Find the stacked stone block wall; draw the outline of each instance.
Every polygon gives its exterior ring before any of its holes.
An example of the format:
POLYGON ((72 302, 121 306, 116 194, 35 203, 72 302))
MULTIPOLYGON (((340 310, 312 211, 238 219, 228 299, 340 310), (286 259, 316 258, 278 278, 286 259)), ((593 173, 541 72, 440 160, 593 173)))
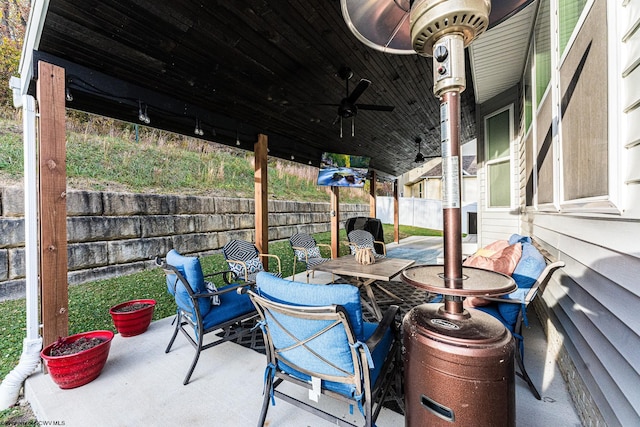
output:
MULTIPOLYGON (((75 191, 69 191, 67 197, 68 284, 77 284, 137 272, 153 265, 153 258, 173 248, 184 254, 204 255, 218 251, 231 239, 254 241, 254 200, 248 199, 75 191)), ((25 282, 25 258, 24 195, 21 187, 4 187, 0 195, 0 301, 24 296, 25 282)), ((272 200, 268 202, 269 216, 269 241, 287 240, 293 234, 301 232, 311 234, 330 230, 330 203, 283 201, 272 200)), ((355 216, 368 216, 369 206, 365 204, 344 204, 340 206, 342 221, 355 216)))

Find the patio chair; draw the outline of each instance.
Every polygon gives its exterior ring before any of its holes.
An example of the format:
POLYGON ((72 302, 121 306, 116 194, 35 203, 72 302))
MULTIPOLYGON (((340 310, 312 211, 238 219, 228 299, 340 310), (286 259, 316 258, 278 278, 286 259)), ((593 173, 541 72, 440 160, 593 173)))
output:
POLYGON ((364 230, 370 232, 376 242, 375 244, 375 248, 378 253, 382 253, 384 244, 384 231, 381 220, 377 218, 365 217, 353 217, 346 220, 344 225, 347 235, 354 230, 364 230))
POLYGON ((379 258, 386 257, 386 245, 381 241, 375 241, 373 235, 369 232, 365 230, 360 230, 356 229, 348 233, 348 243, 351 255, 355 255, 357 249, 366 248, 372 249, 375 258, 379 258), (375 249, 377 244, 382 248, 382 253, 375 249))
POLYGON ((522 334, 523 325, 528 326, 527 313, 528 306, 538 295, 542 295, 550 278, 555 271, 566 264, 562 261, 554 261, 549 254, 536 248, 529 237, 514 235, 509 240, 509 244, 522 243, 522 256, 512 276, 518 286, 516 291, 500 298, 483 297, 483 299, 491 301, 489 305, 474 307, 499 319, 513 335, 518 345, 518 351, 515 352, 517 364, 519 368, 518 376, 525 380, 536 399, 541 400, 540 395, 524 367, 524 338, 522 334))
POLYGON ((274 275, 281 276, 281 262, 279 256, 272 254, 261 254, 253 243, 241 240, 232 240, 225 244, 222 250, 224 256, 228 264, 230 270, 234 272, 239 279, 248 282, 253 282, 258 272, 266 271, 265 270, 261 259, 265 257, 276 258, 278 265, 278 271, 273 273, 274 275))
POLYGON ((316 403, 320 394, 357 406, 364 417, 366 426, 373 426, 382 404, 394 381, 399 362, 400 344, 397 326, 394 319, 399 307, 389 306, 380 324, 363 322, 359 290, 352 285, 325 285, 309 284, 281 279, 267 273, 258 273, 255 291, 250 289, 249 294, 261 317, 260 325, 265 339, 267 362, 263 404, 258 426, 264 426, 270 401, 274 404, 276 397, 339 425, 353 425, 339 416, 334 415, 307 401, 300 400, 297 388, 285 387, 289 394, 278 387, 282 384, 291 383, 308 390, 305 394, 316 403))
POLYGON ((197 257, 182 256, 176 250, 172 250, 167 253, 166 260, 156 257, 156 264, 162 268, 166 276, 166 281, 169 293, 174 296, 177 307, 174 332, 164 353, 169 353, 179 331, 183 334, 191 345, 195 348, 196 353, 182 384, 187 385, 199 359, 201 351, 233 339, 239 338, 249 332, 254 325, 257 313, 247 294, 238 294, 237 289, 247 285, 235 285, 231 284, 234 274, 230 271, 222 271, 207 275, 203 274, 200 262, 197 257), (223 336, 206 344, 202 343, 205 334, 220 330, 224 332, 223 336), (217 289, 209 283, 205 282, 205 278, 213 278, 217 276, 222 278, 224 286, 217 289))
POLYGON ((327 244, 319 244, 310 234, 298 233, 290 237, 289 241, 294 253, 293 261, 294 261, 292 280, 295 280, 296 266, 298 261, 304 263, 306 267, 306 272, 307 284, 309 281, 309 277, 310 271, 314 273, 313 267, 329 260, 331 258, 324 258, 321 253, 320 248, 325 247, 329 249, 332 259, 333 255, 331 245, 327 244))

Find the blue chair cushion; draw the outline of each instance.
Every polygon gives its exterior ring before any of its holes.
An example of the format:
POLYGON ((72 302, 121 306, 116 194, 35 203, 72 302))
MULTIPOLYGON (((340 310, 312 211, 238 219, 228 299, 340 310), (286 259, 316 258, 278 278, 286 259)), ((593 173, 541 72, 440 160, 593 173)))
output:
MULTIPOLYGON (((373 366, 370 366, 370 383, 374 386, 381 371, 385 360, 389 354, 393 341, 393 337, 390 327, 386 332, 383 338, 371 354, 373 366)), ((335 382, 322 380, 322 387, 324 388, 351 398, 356 397, 356 388, 354 384, 335 382)), ((310 376, 294 369, 282 362, 279 366, 283 371, 304 381, 309 382, 312 380, 310 376)), ((363 325, 366 339, 368 339, 374 332, 378 324, 365 322, 363 325)), ((346 348, 345 356, 350 362, 351 358, 350 351, 346 348)), ((353 365, 351 362, 349 372, 353 373, 353 365)), ((336 375, 341 375, 337 372, 331 372, 336 375)), ((321 355, 325 356, 325 351, 321 355)), ((333 346, 337 344, 334 341, 333 346)), ((343 369, 346 366, 342 365, 343 369)))
MULTIPOLYGON (((268 273, 262 272, 257 275, 257 290, 260 295, 273 301, 292 305, 315 306, 341 305, 345 308, 355 336, 362 345, 373 333, 378 324, 363 322, 359 291, 356 287, 349 285, 322 285, 301 283, 278 278, 268 273)), ((354 369, 350 346, 344 328, 334 327, 306 344, 324 358, 344 371, 353 373, 354 369)), ((302 366, 311 371, 328 375, 345 376, 344 373, 319 359, 301 346, 280 355, 293 365, 302 366)), ((306 322, 294 317, 274 314, 277 321, 298 338, 310 337, 332 323, 330 321, 312 321, 306 322)), ((393 342, 392 332, 389 328, 382 341, 371 355, 373 363, 370 372, 372 383, 375 383, 393 342)), ((270 322, 269 332, 277 348, 289 346, 295 342, 287 333, 283 332, 276 322, 270 322)), ((356 385, 337 382, 323 381, 323 387, 350 397, 355 397, 356 385)), ((298 371, 281 360, 277 368, 305 381, 310 381, 310 376, 298 371)))
POLYGON ((503 318, 498 308, 499 305, 513 305, 517 310, 521 307, 515 304, 511 304, 505 303, 501 304, 497 303, 498 304, 492 304, 485 306, 474 307, 479 310, 491 315, 500 321, 509 331, 513 333, 514 331, 515 322, 509 322, 503 318))
MULTIPOLYGON (((522 247, 522 255, 512 275, 512 277, 518 286, 517 290, 502 297, 519 301, 524 302, 526 296, 546 266, 546 262, 543 256, 533 245, 530 237, 517 234, 513 234, 509 240, 509 244, 521 243, 522 247)), ((515 325, 521 305, 506 303, 505 304, 497 303, 497 307, 503 322, 510 325, 515 325)))
MULTIPOLYGON (((166 263, 174 267, 183 275, 190 285, 194 293, 205 293, 207 292, 201 265, 199 259, 195 257, 181 256, 174 248, 166 254, 166 263)), ((189 295, 182 282, 178 280, 176 284, 176 275, 167 275, 166 281, 167 281, 168 292, 173 295, 179 308, 190 313, 194 314, 194 308, 193 303, 189 295), (175 284, 175 293, 174 290, 174 282, 175 284)), ((211 303, 210 298, 198 298, 198 303, 201 316, 205 317, 209 312, 211 308, 211 303)))
POLYGON ((310 284, 283 279, 266 272, 259 272, 256 277, 258 294, 273 301, 291 305, 310 306, 329 306, 334 304, 343 306, 346 310, 355 335, 359 341, 363 341, 364 336, 363 329, 362 311, 359 291, 357 287, 350 285, 333 284, 329 285, 310 284))
MULTIPOLYGON (((203 317, 203 328, 205 330, 234 318, 251 312, 256 309, 247 294, 239 294, 233 290, 219 295, 220 299, 220 305, 211 307, 207 315, 203 317)), ((225 288, 220 288, 217 290, 222 290, 225 288)))
POLYGON ((529 237, 522 237, 518 240, 522 245, 522 256, 515 269, 512 276, 519 288, 531 288, 546 266, 546 261, 540 252, 533 246, 529 237))

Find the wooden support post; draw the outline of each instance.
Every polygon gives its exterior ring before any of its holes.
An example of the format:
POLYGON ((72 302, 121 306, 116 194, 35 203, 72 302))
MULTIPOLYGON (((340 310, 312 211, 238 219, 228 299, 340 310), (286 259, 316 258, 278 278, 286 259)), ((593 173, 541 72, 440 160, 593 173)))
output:
POLYGON ((397 178, 394 182, 393 192, 394 204, 394 241, 398 244, 400 239, 399 226, 399 201, 398 182, 397 178))
MULTIPOLYGON (((268 136, 260 134, 257 141, 254 145, 255 167, 254 183, 255 193, 255 243, 260 253, 268 253, 268 195, 267 160, 268 136)), ((265 270, 268 270, 268 257, 263 257, 262 260, 265 270)))
POLYGON ((68 268, 67 241, 66 177, 65 84, 65 69, 42 61, 38 65, 37 95, 39 112, 39 137, 38 152, 39 166, 40 262, 41 296, 41 313, 43 346, 47 346, 61 337, 68 336, 68 282, 67 278, 68 268))
POLYGON ((376 218, 376 189, 377 179, 375 170, 371 170, 371 175, 369 193, 369 200, 370 212, 369 216, 372 218, 376 218))
POLYGON ((333 258, 339 257, 339 250, 340 246, 339 241, 339 228, 340 224, 339 215, 339 187, 335 186, 331 186, 331 201, 330 205, 331 213, 331 242, 332 254, 333 258))

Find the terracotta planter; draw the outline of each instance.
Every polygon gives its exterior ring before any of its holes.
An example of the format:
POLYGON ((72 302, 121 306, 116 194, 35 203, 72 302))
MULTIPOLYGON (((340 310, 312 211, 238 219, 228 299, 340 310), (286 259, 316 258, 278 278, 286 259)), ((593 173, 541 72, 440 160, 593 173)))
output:
POLYGON ((102 343, 74 354, 58 356, 51 356, 52 349, 56 343, 50 344, 41 351, 41 356, 53 381, 62 389, 68 389, 78 387, 88 383, 98 377, 106 363, 114 333, 112 331, 100 330, 77 334, 70 336, 64 339, 66 343, 73 343, 82 338, 97 338, 103 341, 102 343))
POLYGON ((122 337, 129 337, 141 334, 146 331, 152 319, 156 302, 154 299, 140 299, 125 302, 114 306, 110 308, 109 312, 112 317, 115 326, 122 337), (149 306, 131 311, 117 311, 123 308, 136 304, 146 304, 149 306))

